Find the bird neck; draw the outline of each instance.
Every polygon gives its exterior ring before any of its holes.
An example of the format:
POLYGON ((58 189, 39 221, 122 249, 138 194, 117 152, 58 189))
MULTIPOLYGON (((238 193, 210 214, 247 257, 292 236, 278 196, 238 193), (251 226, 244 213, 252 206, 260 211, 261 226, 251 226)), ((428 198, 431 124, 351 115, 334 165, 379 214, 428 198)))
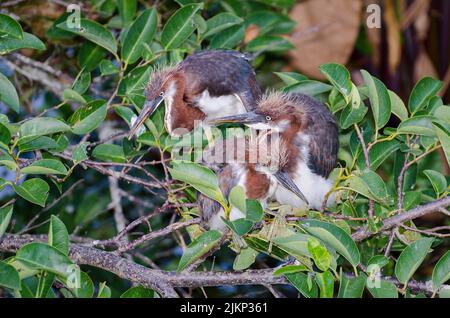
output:
POLYGON ((248 165, 245 181, 246 195, 248 199, 260 199, 265 197, 269 191, 270 185, 270 180, 266 175, 256 171, 253 165, 248 165))
POLYGON ((281 137, 287 146, 288 148, 288 159, 285 168, 288 172, 292 172, 296 170, 300 158, 302 154, 298 145, 298 134, 301 133, 302 128, 300 123, 295 122, 291 122, 288 128, 281 133, 281 137))
POLYGON ((171 134, 177 129, 183 129, 189 131, 193 130, 196 121, 201 121, 205 118, 205 114, 199 109, 192 105, 188 92, 186 92, 186 84, 185 77, 180 73, 178 72, 172 75, 172 80, 169 85, 168 91, 169 93, 166 98, 166 107, 165 122, 167 131, 171 134))

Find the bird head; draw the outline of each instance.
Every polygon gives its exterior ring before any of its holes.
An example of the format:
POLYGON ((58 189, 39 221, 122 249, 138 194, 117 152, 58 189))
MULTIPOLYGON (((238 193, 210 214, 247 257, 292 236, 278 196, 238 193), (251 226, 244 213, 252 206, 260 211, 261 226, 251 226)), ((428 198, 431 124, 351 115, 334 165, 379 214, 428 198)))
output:
POLYGON ((210 124, 239 123, 244 124, 254 129, 263 130, 276 130, 274 131, 282 132, 289 128, 293 123, 301 123, 302 116, 302 112, 300 108, 295 106, 291 99, 292 99, 291 95, 277 92, 271 92, 264 95, 258 102, 258 108, 252 111, 240 114, 218 118, 209 121, 210 124))
POLYGON ((164 68, 153 72, 150 80, 145 90, 145 94, 146 100, 142 109, 139 115, 136 120, 132 124, 128 137, 130 139, 135 135, 138 130, 143 124, 147 118, 149 118, 163 101, 167 94, 174 94, 170 91, 177 88, 176 87, 173 82, 175 82, 174 73, 175 73, 173 68, 164 68))

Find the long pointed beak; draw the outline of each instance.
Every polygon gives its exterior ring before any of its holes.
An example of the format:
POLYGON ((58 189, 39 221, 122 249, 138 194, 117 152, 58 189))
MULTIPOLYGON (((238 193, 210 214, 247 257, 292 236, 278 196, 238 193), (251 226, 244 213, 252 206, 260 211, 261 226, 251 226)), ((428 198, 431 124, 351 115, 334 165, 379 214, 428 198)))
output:
POLYGON ((296 195, 308 205, 309 205, 309 203, 305 196, 297 186, 287 172, 281 171, 275 172, 275 176, 278 181, 282 186, 296 195))
POLYGON ((227 123, 234 123, 251 124, 264 123, 267 121, 265 116, 252 111, 253 112, 249 112, 241 114, 212 119, 208 122, 213 125, 217 125, 227 123))
POLYGON ((128 135, 128 139, 130 139, 135 135, 138 130, 143 124, 148 117, 150 117, 157 108, 162 102, 163 100, 163 96, 159 96, 155 98, 156 99, 146 101, 140 114, 135 122, 132 126, 128 135))

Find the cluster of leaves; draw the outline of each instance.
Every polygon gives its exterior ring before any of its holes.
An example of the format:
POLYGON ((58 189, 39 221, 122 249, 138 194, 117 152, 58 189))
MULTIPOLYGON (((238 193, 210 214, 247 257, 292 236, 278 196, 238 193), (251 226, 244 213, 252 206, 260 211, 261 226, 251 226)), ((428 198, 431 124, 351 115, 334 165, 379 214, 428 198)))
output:
MULTIPOLYGON (((337 204, 329 214, 316 211, 299 211, 293 207, 271 205, 272 212, 262 210, 259 202, 247 199, 242 188, 236 186, 227 199, 220 191, 216 174, 195 162, 170 161, 169 173, 177 182, 167 189, 171 203, 196 202, 195 189, 220 203, 225 210, 235 207, 247 216, 226 224, 242 244, 230 246, 237 253, 233 265, 234 271, 250 268, 260 254, 281 262, 294 258, 297 263, 279 267, 273 275, 284 275, 304 297, 334 297, 334 283, 340 282, 338 297, 361 297, 366 286, 372 297, 398 297, 398 290, 390 280, 379 280, 380 274, 394 275, 402 285, 408 282, 433 248, 449 245, 444 240, 422 236, 411 220, 407 229, 400 227, 391 251, 401 253, 397 260, 381 255, 389 236, 381 234, 362 243, 353 241, 351 234, 356 229, 366 225, 375 233, 380 229, 383 220, 398 213, 399 199, 403 211, 448 195, 447 179, 433 162, 418 166, 442 146, 448 162, 450 158, 450 110, 436 94, 443 84, 431 78, 423 78, 413 90, 407 106, 378 79, 363 71, 364 84, 359 86, 352 82, 348 71, 342 65, 328 64, 320 67, 330 84, 312 80, 300 74, 287 72, 276 73, 285 84, 283 90, 311 95, 325 102, 337 118, 340 128, 340 166, 332 174, 337 204), (409 164, 401 183, 402 199, 397 198, 398 179, 405 162, 409 164), (390 127, 393 113, 400 123, 397 128, 390 127), (295 214, 296 221, 285 221, 285 213, 295 214), (361 264, 368 270, 357 272, 361 264), (183 190, 184 196, 175 195, 183 190), (262 222, 263 228, 254 227, 262 222)), ((157 64, 172 64, 181 61, 187 54, 206 48, 226 48, 258 53, 290 50, 293 46, 280 35, 291 32, 295 24, 284 14, 294 1, 214 1, 207 4, 183 1, 163 9, 139 7, 137 1, 94 1, 90 2, 104 24, 86 16, 74 24, 73 12, 62 15, 47 31, 46 38, 53 43, 82 43, 75 48, 79 69, 70 88, 63 89, 61 102, 26 120, 13 122, 13 116, 0 115, 0 164, 14 173, 14 180, 0 178, 0 191, 12 189, 16 199, 46 208, 53 191, 62 195, 64 186, 84 177, 76 174, 77 167, 95 161, 114 164, 133 163, 153 148, 169 154, 179 144, 170 139, 164 129, 162 106, 146 123, 147 129, 134 143, 123 137, 114 143, 88 143, 84 137, 98 133, 109 114, 116 114, 125 128, 144 104, 144 86, 157 64), (256 26, 257 34, 247 39, 249 26, 256 26)), ((51 216, 47 243, 26 244, 14 255, 0 262, 0 285, 22 297, 91 297, 95 294, 92 279, 69 259, 69 226, 55 216, 51 216), (53 287, 59 286, 57 295, 53 287)), ((21 49, 46 50, 46 45, 35 36, 22 30, 22 25, 7 15, 0 14, 0 55, 7 56, 21 49)), ((205 231, 193 226, 187 229, 192 239, 180 258, 173 254, 179 272, 200 259, 221 241, 221 232, 205 231)), ((92 223, 109 198, 94 198, 83 202, 68 223, 86 226, 92 223)), ((449 291, 440 287, 450 277, 450 253, 446 252, 435 266, 432 278, 434 291, 442 297, 449 291)), ((10 80, 0 72, 0 100, 17 113, 20 108, 19 96, 10 80)), ((0 237, 4 235, 13 218, 13 204, 8 204, 0 210, 0 237)), ((139 286, 125 292, 124 297, 151 297, 154 293, 139 286)), ((101 282, 96 289, 97 298, 118 294, 101 282)), ((182 217, 187 219, 198 215, 198 207, 180 209, 182 217)), ((22 210, 14 216, 24 217, 22 210)))

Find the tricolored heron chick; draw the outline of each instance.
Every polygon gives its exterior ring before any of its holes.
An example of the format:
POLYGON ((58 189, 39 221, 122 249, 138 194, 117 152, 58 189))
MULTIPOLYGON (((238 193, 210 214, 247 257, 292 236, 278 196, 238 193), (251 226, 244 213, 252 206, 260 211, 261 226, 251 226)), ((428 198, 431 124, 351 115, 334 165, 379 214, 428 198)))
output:
MULTIPOLYGON (((334 118, 328 107, 316 99, 303 94, 295 93, 285 94, 274 92, 263 96, 255 110, 242 114, 217 119, 210 122, 215 124, 236 122, 243 123, 255 129, 270 129, 278 132, 290 151, 286 166, 287 171, 298 187, 304 194, 309 202, 309 207, 316 209, 321 208, 326 195, 332 187, 332 183, 328 178, 331 172, 337 166, 337 154, 339 146, 338 135, 338 128, 334 118)), ((307 207, 307 202, 280 187, 275 194, 275 198, 279 203, 299 207, 307 207)), ((327 203, 328 205, 332 203, 334 197, 330 197, 327 203)))
MULTIPOLYGON (((235 138, 216 141, 213 147, 207 148, 202 155, 203 162, 215 171, 219 180, 219 186, 223 194, 227 197, 233 187, 238 185, 243 187, 247 198, 258 200, 264 208, 268 199, 273 197, 278 187, 282 187, 287 191, 305 200, 307 199, 284 170, 289 158, 289 149, 283 141, 270 133, 262 133, 255 140, 247 138, 235 138)), ((225 225, 221 218, 226 216, 223 209, 217 202, 199 193, 198 201, 200 206, 202 218, 210 228, 223 230, 225 225)), ((229 217, 232 221, 246 216, 237 208, 232 207, 229 217)))
POLYGON ((240 52, 223 50, 206 50, 191 55, 174 67, 164 68, 154 72, 146 89, 146 101, 139 116, 132 126, 129 135, 130 139, 144 122, 164 100, 166 111, 164 120, 166 129, 170 135, 180 135, 193 129, 195 123, 208 119, 243 113, 247 111, 253 111, 257 106, 256 102, 261 95, 261 91, 255 77, 255 74, 246 56, 240 52))

